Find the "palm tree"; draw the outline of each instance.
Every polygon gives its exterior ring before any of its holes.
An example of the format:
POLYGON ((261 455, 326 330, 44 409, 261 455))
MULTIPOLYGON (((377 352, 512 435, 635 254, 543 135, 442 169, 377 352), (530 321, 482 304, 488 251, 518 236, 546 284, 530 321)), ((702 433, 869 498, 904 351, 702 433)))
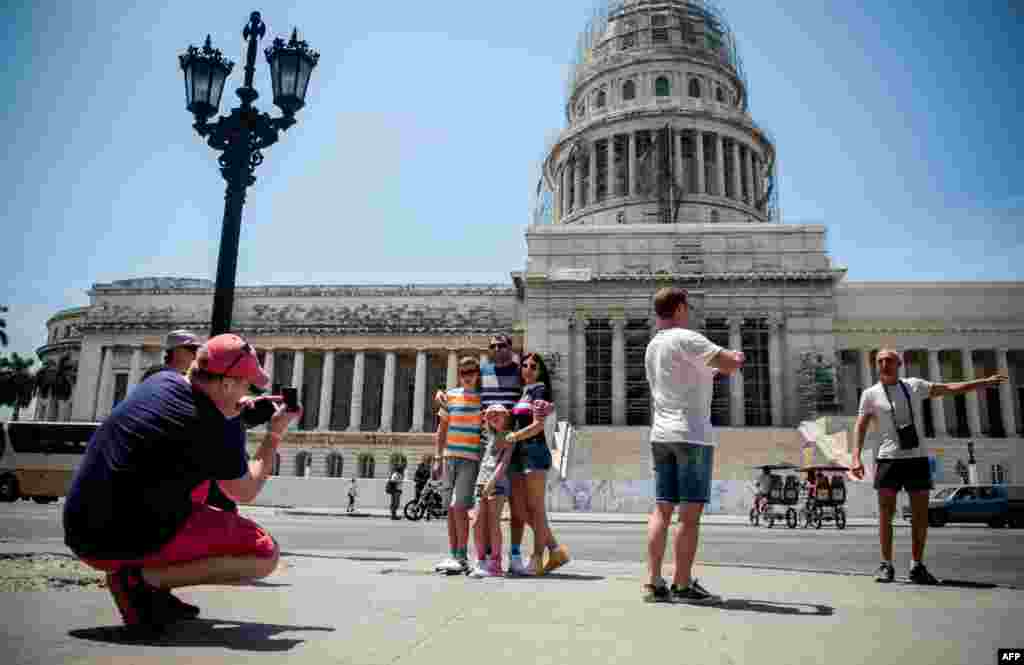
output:
POLYGON ((52 396, 47 416, 48 420, 54 420, 58 417, 57 408, 58 402, 65 401, 71 399, 76 379, 77 367, 68 354, 55 361, 51 359, 46 361, 36 374, 36 385, 39 396, 48 399, 52 396))
POLYGON ((36 382, 34 374, 30 370, 36 359, 29 357, 23 357, 14 352, 9 358, 0 358, 0 406, 12 406, 14 410, 12 416, 11 421, 18 420, 19 411, 30 404, 36 389, 36 382))
MULTIPOLYGON (((8 345, 9 339, 7 334, 5 330, 6 326, 6 322, 5 317, 0 317, 0 347, 5 347, 8 345)), ((4 314, 8 312, 8 306, 0 306, 0 314, 4 314)))

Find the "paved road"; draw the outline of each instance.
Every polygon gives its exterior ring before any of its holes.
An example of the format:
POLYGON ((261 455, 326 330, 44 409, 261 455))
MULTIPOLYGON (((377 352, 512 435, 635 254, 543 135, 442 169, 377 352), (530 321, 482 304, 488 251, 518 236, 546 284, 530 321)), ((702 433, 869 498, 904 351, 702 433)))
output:
MULTIPOLYGON (((852 526, 843 532, 827 527, 819 531, 754 528, 742 526, 703 525, 698 560, 707 564, 741 564, 801 570, 872 571, 878 560, 876 528, 852 526)), ((448 545, 444 522, 418 523, 372 518, 285 516, 268 509, 257 511, 256 519, 272 531, 284 550, 357 550, 377 552, 443 553, 448 545)), ((926 562, 938 577, 965 581, 1005 584, 1024 588, 1024 530, 994 530, 983 527, 963 526, 930 530, 926 562)), ((571 547, 574 556, 583 560, 636 562, 644 560, 645 529, 642 525, 588 524, 554 524, 556 534, 571 547)), ((0 505, 0 539, 45 541, 61 548, 60 504, 43 506, 21 502, 0 505)), ((897 573, 905 574, 910 554, 910 530, 900 528, 895 531, 897 573)))

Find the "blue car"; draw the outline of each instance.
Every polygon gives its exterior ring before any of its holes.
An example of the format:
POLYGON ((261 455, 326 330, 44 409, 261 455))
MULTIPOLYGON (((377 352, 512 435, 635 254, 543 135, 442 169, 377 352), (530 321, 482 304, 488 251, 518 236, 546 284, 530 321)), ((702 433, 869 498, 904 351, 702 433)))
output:
POLYGON ((984 523, 993 528, 1008 526, 1016 528, 1024 527, 1024 485, 994 485, 990 484, 943 488, 930 498, 928 513, 930 526, 941 527, 948 523, 984 523))

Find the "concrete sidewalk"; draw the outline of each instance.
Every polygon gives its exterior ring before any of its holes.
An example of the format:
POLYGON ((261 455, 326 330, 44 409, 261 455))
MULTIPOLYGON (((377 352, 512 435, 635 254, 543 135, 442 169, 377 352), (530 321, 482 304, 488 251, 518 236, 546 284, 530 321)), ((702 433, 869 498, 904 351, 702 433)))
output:
MULTIPOLYGON (((348 513, 343 509, 308 507, 257 507, 243 506, 241 510, 255 514, 271 511, 277 514, 300 516, 336 517, 355 518, 390 518, 390 510, 376 508, 360 509, 353 513, 348 513)), ((647 524, 648 514, 603 513, 591 512, 558 512, 549 514, 549 521, 553 523, 595 523, 618 524, 647 524)), ((747 516, 716 514, 704 514, 700 523, 712 525, 750 526, 747 516)), ((848 518, 847 525, 853 527, 878 527, 878 520, 874 518, 848 518)), ((895 527, 910 527, 910 522, 897 518, 894 522, 895 527)), ((786 529, 785 522, 780 520, 775 522, 774 529, 786 529)), ((824 522, 822 529, 836 529, 835 524, 831 522, 824 522)), ((760 528, 768 528, 762 523, 760 528)), ((801 523, 797 528, 803 528, 801 523)))
POLYGON ((432 572, 433 557, 356 550, 344 552, 307 551, 286 553, 278 573, 254 585, 206 587, 180 591, 181 598, 202 606, 201 619, 172 626, 164 637, 147 643, 126 643, 109 593, 97 590, 0 594, 0 662, 16 664, 189 662, 208 663, 266 662, 447 665, 469 659, 490 664, 591 665, 606 663, 755 663, 759 665, 897 663, 957 664, 994 662, 997 648, 1021 647, 1019 621, 1024 604, 1024 592, 1001 588, 920 587, 899 583, 883 586, 864 576, 805 573, 698 565, 696 573, 704 584, 725 599, 719 606, 649 605, 641 601, 644 564, 577 561, 546 578, 473 580, 465 577, 442 577, 432 572))

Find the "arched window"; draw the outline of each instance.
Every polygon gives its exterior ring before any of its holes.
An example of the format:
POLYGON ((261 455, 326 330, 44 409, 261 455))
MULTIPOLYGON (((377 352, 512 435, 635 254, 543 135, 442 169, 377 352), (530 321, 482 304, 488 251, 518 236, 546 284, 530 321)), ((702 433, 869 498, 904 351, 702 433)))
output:
POLYGON ((606 94, 604 90, 598 92, 596 99, 596 104, 597 108, 604 108, 606 104, 606 94))
POLYGON ((635 82, 631 80, 624 82, 622 95, 624 100, 631 100, 635 98, 636 91, 635 90, 635 82))
POLYGON ((620 42, 620 49, 628 49, 634 47, 636 42, 635 35, 637 28, 636 22, 632 21, 628 21, 624 23, 622 36, 620 42))
POLYGON ((576 114, 578 118, 583 118, 585 115, 586 107, 585 109, 585 104, 582 103, 577 107, 576 114))
POLYGON ((358 457, 359 477, 364 478, 373 478, 375 474, 375 460, 372 454, 364 453, 358 457))
POLYGON ((307 466, 310 466, 312 461, 312 455, 307 451, 301 451, 296 456, 294 461, 295 471, 295 476, 300 477, 305 476, 307 466))
POLYGON ((344 460, 343 455, 337 451, 333 451, 326 457, 326 469, 328 477, 339 478, 343 476, 344 460))
POLYGON ((667 77, 658 77, 655 82, 655 96, 662 97, 671 95, 670 83, 667 77))
POLYGON ((725 103, 725 96, 722 88, 718 87, 716 90, 716 100, 721 103, 725 103))
POLYGON ((695 78, 690 80, 689 85, 689 89, 688 93, 690 97, 695 98, 701 98, 701 93, 700 84, 698 79, 695 78))
POLYGON ((660 14, 651 16, 652 36, 652 43, 669 43, 669 37, 667 25, 668 23, 668 19, 667 15, 660 14))

